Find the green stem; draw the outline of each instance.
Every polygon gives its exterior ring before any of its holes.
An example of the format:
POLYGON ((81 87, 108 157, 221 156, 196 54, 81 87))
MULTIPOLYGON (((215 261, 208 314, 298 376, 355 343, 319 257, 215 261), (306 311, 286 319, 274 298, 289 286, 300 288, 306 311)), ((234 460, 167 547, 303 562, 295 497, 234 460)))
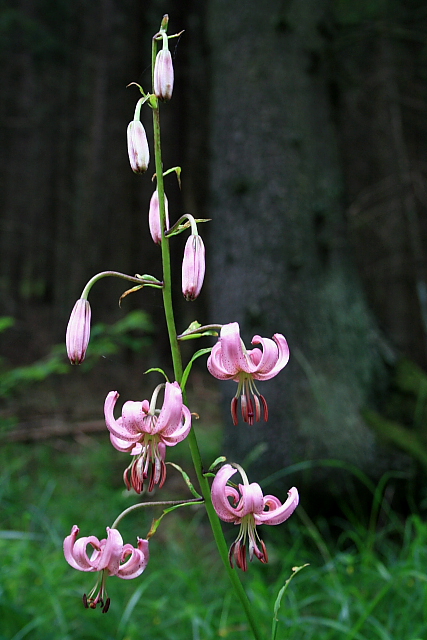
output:
POLYGON ((209 483, 203 472, 203 467, 199 448, 194 428, 192 427, 188 437, 189 444, 193 462, 200 487, 202 495, 205 501, 205 506, 212 530, 216 544, 226 570, 233 586, 236 594, 239 599, 244 610, 249 624, 252 630, 253 635, 256 640, 262 640, 262 636, 258 628, 258 624, 251 604, 244 589, 237 572, 231 567, 229 559, 229 553, 220 522, 212 503, 210 487, 209 483))
POLYGON ((163 175, 163 168, 161 154, 160 121, 159 107, 157 102, 157 106, 153 108, 154 143, 157 184, 157 188, 159 200, 160 220, 162 236, 161 247, 163 271, 163 300, 168 333, 170 344, 175 378, 177 382, 181 381, 183 371, 182 362, 178 341, 173 309, 172 292, 169 238, 165 237, 166 214, 165 209, 165 199, 163 175))
MULTIPOLYGON (((168 333, 170 342, 175 380, 181 384, 183 369, 180 347, 178 340, 173 310, 169 240, 165 235, 165 228, 166 222, 163 171, 161 152, 160 121, 159 106, 158 100, 153 96, 151 100, 151 105, 153 109, 153 120, 155 163, 162 235, 161 247, 163 268, 163 300, 168 333)), ((188 438, 193 463, 217 547, 236 594, 240 601, 244 610, 255 640, 263 640, 251 605, 237 573, 230 565, 228 554, 228 548, 222 530, 221 524, 212 503, 210 487, 209 483, 203 472, 203 466, 199 448, 194 428, 192 426, 188 438)), ((153 39, 152 56, 153 70, 157 51, 156 40, 153 39)), ((182 398, 186 403, 185 391, 182 398)))
POLYGON ((201 499, 192 499, 188 500, 168 501, 159 501, 139 503, 133 505, 125 509, 115 520, 111 527, 113 529, 117 528, 118 525, 123 518, 128 514, 138 509, 142 508, 160 506, 183 506, 188 505, 201 504, 201 499))
MULTIPOLYGON (((81 298, 87 299, 91 288, 97 281, 105 277, 115 277, 127 280, 128 281, 140 284, 152 285, 155 281, 154 279, 146 280, 143 278, 134 277, 120 272, 112 271, 105 271, 97 274, 91 278, 85 286, 82 293, 81 298)), ((158 280, 158 284, 161 285, 162 284, 158 280)))

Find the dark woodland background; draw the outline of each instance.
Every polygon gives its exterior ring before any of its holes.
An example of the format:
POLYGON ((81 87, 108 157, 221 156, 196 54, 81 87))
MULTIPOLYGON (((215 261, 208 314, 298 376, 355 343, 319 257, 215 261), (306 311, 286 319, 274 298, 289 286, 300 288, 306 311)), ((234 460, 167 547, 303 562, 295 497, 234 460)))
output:
MULTIPOLYGON (((406 469, 425 464, 427 290, 426 247, 427 217, 427 5, 419 0, 234 0, 174 0, 18 0, 0 3, 1 113, 0 314, 15 317, 15 326, 0 335, 1 354, 8 366, 30 364, 62 340, 70 311, 89 277, 104 269, 159 275, 159 252, 148 234, 147 213, 152 190, 151 175, 135 176, 128 165, 125 130, 139 95, 132 80, 149 89, 151 36, 158 30, 163 13, 170 13, 169 33, 186 31, 172 46, 176 78, 173 100, 162 109, 164 166, 182 166, 182 191, 171 176, 165 184, 173 221, 184 212, 213 220, 201 228, 208 247, 207 279, 200 302, 185 304, 177 287, 178 326, 184 328, 196 317, 201 323, 239 321, 247 345, 254 334, 283 333, 289 341, 293 359, 282 374, 259 388, 270 404, 269 426, 229 428, 226 445, 241 460, 261 442, 259 468, 269 472, 306 459, 337 458, 354 464, 375 476, 390 468, 406 469)), ((160 298, 154 291, 128 297, 120 310, 116 302, 123 290, 121 281, 103 280, 90 293, 94 322, 113 322, 135 307, 147 310, 157 328, 153 345, 145 360, 131 353, 100 360, 92 373, 100 419, 105 394, 120 383, 123 397, 148 384, 137 371, 168 363, 160 298)), ((43 414, 65 411, 72 418, 72 399, 83 403, 87 384, 75 369, 62 380, 58 395, 44 396, 43 414)), ((224 396, 224 418, 229 426, 228 405, 236 386, 220 385, 224 396)), ((180 275, 182 237, 175 243, 174 266, 180 275)), ((150 136, 151 116, 148 107, 142 118, 150 136)))

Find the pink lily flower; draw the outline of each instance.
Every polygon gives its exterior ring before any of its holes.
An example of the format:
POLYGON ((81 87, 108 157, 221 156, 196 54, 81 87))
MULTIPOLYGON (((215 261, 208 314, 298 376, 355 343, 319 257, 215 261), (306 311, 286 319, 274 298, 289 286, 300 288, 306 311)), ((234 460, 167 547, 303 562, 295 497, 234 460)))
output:
POLYGON ((129 544, 123 544, 122 536, 117 529, 111 529, 107 527, 107 539, 100 540, 94 536, 83 537, 78 540, 79 528, 74 525, 69 536, 65 538, 63 547, 65 558, 72 567, 81 571, 90 572, 100 572, 97 582, 88 595, 84 594, 83 601, 85 607, 95 609, 99 603, 104 614, 108 611, 110 604, 110 599, 107 595, 106 588, 106 580, 108 576, 113 575, 123 579, 133 579, 142 574, 147 565, 149 558, 148 540, 137 538, 138 542, 136 548, 129 544), (86 550, 89 544, 93 550, 89 558, 86 550))
POLYGON ((212 484, 212 501, 216 512, 223 521, 241 525, 237 539, 231 546, 229 552, 229 560, 233 568, 233 555, 237 566, 244 571, 247 571, 246 544, 248 540, 249 558, 251 562, 254 554, 263 563, 268 563, 267 551, 264 542, 260 539, 255 526, 264 524, 275 525, 282 523, 292 515, 299 502, 298 490, 294 486, 289 490, 287 501, 283 505, 277 498, 271 495, 264 496, 258 483, 249 483, 246 475, 242 468, 238 465, 233 466, 226 464, 219 470, 212 484), (227 484, 231 476, 235 474, 238 469, 243 479, 243 484, 239 484, 237 489, 227 484))
POLYGON ((205 272, 205 249, 203 241, 200 235, 196 234, 191 234, 188 238, 185 246, 182 267, 182 292, 187 301, 194 301, 198 296, 201 290, 203 284, 205 272))
POLYGON ((235 380, 238 384, 237 392, 231 402, 231 412, 234 425, 238 424, 237 409, 239 397, 241 402, 241 412, 244 421, 251 425, 260 420, 261 410, 260 400, 262 405, 264 420, 268 421, 268 407, 264 396, 259 393, 253 380, 268 380, 278 374, 285 366, 289 359, 289 350, 287 342, 282 334, 274 334, 273 339, 265 338, 255 335, 252 340, 252 344, 262 344, 263 350, 256 348, 248 351, 240 337, 240 331, 238 322, 233 322, 222 326, 219 340, 214 346, 207 362, 208 371, 215 377, 221 380, 235 380))
MULTIPOLYGON (((149 227, 152 239, 155 243, 160 244, 162 238, 160 220, 160 212, 158 190, 156 189, 153 194, 150 201, 149 212, 149 227)), ((169 222, 168 201, 165 193, 164 197, 165 207, 165 215, 166 229, 170 228, 169 227, 169 222)))
POLYGON ((148 491, 151 492, 156 484, 162 487, 166 478, 166 469, 165 460, 166 446, 173 446, 185 439, 191 428, 191 414, 188 408, 183 404, 181 388, 177 382, 171 383, 167 382, 156 387, 150 403, 146 400, 139 402, 127 401, 122 407, 122 415, 117 421, 114 417, 114 408, 119 396, 118 391, 113 391, 108 394, 104 406, 104 411, 107 427, 110 432, 110 440, 116 449, 123 452, 130 452, 134 459, 124 472, 124 481, 128 489, 132 488, 138 493, 142 492, 144 480, 148 477, 150 464, 151 470, 148 491), (161 387, 165 387, 164 400, 161 410, 156 409, 157 398, 161 387))
POLYGON ((90 305, 87 299, 80 298, 75 304, 70 316, 66 332, 66 346, 68 358, 72 364, 79 364, 84 360, 86 353, 90 337, 91 311, 90 305))

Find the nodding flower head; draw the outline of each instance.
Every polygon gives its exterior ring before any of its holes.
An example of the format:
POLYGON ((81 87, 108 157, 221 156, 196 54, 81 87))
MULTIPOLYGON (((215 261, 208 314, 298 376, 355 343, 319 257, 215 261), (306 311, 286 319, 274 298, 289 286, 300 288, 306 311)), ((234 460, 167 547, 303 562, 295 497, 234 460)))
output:
POLYGON ((132 170, 136 173, 145 173, 148 167, 150 155, 146 133, 141 121, 135 119, 129 123, 127 130, 127 140, 129 160, 132 170))
POLYGON ((195 300, 200 293, 203 284, 205 272, 205 249, 203 241, 200 235, 196 234, 191 234, 188 238, 185 246, 182 267, 182 291, 185 298, 189 301, 195 300))
POLYGON ((174 72, 171 53, 168 48, 164 47, 157 53, 154 70, 154 93, 161 101, 167 101, 171 99, 173 90, 174 78, 174 72))
POLYGON ((80 529, 74 525, 69 536, 65 538, 63 547, 65 558, 72 567, 81 571, 90 572, 99 572, 97 582, 91 591, 83 596, 84 607, 95 609, 99 603, 103 614, 109 610, 110 600, 106 591, 106 580, 108 576, 116 576, 123 579, 132 579, 138 577, 146 568, 149 558, 148 540, 138 538, 137 547, 134 547, 130 544, 123 544, 122 536, 117 529, 111 529, 107 527, 107 538, 100 540, 94 536, 77 538, 80 529), (89 545, 92 549, 92 554, 88 556, 87 549, 89 545))
POLYGON ((68 358, 72 364, 79 364, 84 360, 90 337, 91 310, 90 305, 87 299, 81 298, 76 302, 71 313, 66 332, 66 346, 68 358))
MULTIPOLYGON (((150 233, 152 238, 155 243, 160 244, 162 237, 161 227, 159 199, 158 190, 156 189, 153 194, 150 201, 149 212, 149 225, 150 233)), ((169 220, 168 201, 165 193, 164 195, 165 215, 166 230, 169 228, 169 220)))
POLYGON ((207 362, 208 371, 215 377, 222 380, 235 380, 238 384, 237 392, 231 402, 231 411, 234 424, 238 424, 237 410, 238 402, 240 397, 242 417, 244 421, 251 425, 261 419, 261 405, 262 405, 264 420, 268 421, 268 407, 265 398, 257 390, 254 380, 267 380, 277 375, 285 366, 289 359, 289 349, 286 340, 282 334, 274 334, 273 339, 263 338, 258 335, 253 337, 252 344, 261 344, 264 349, 255 348, 248 351, 240 337, 239 323, 235 322, 225 325, 221 328, 219 340, 214 346, 207 362))
POLYGON ((268 557, 265 545, 256 531, 256 526, 264 524, 275 525, 280 524, 290 517, 298 505, 299 497, 297 489, 293 487, 289 490, 287 501, 283 505, 277 498, 271 495, 264 496, 260 486, 256 483, 249 484, 246 474, 239 465, 226 464, 218 471, 212 484, 212 501, 216 512, 223 521, 241 525, 238 536, 229 551, 229 560, 233 568, 233 557, 237 566, 245 572, 247 568, 246 545, 248 542, 249 554, 249 560, 252 561, 254 555, 263 563, 268 563, 268 557), (238 469, 244 482, 236 487, 227 484, 231 476, 235 474, 238 469))
POLYGON ((157 386, 149 403, 147 399, 141 402, 128 401, 123 406, 121 416, 117 421, 114 417, 114 408, 119 396, 118 392, 114 391, 110 392, 105 401, 104 410, 107 428, 109 429, 111 442, 117 450, 131 453, 133 460, 124 473, 124 481, 128 489, 132 488, 138 493, 142 493, 144 480, 150 476, 148 491, 152 491, 155 485, 163 486, 166 476, 165 454, 167 446, 174 446, 188 435, 191 427, 191 414, 188 408, 183 404, 181 388, 177 382, 171 383, 167 382, 157 386), (160 410, 156 408, 157 397, 163 387, 165 388, 163 404, 160 410))

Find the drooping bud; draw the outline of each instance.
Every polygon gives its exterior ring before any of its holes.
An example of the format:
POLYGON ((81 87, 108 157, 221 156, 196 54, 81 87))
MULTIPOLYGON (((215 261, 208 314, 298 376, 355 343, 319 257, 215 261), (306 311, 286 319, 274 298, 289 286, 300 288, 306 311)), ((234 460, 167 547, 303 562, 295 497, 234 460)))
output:
POLYGON ((191 234, 187 240, 185 247, 182 268, 182 291, 185 298, 189 301, 195 300, 199 294, 203 283, 205 272, 205 248, 202 238, 197 234, 191 234))
MULTIPOLYGON (((153 194, 150 201, 149 212, 149 225, 150 231, 152 238, 155 243, 160 244, 162 236, 161 232, 160 215, 160 208, 159 201, 158 190, 156 189, 153 194)), ((164 195, 165 213, 166 230, 169 228, 169 224, 168 201, 165 193, 164 195)))
POLYGON ((171 99, 172 95, 174 79, 174 73, 171 53, 168 48, 162 48, 157 54, 155 63, 154 74, 154 93, 161 101, 167 101, 171 99))
POLYGON ((129 123, 127 130, 127 139, 129 160, 132 170, 136 173, 143 173, 147 170, 149 162, 149 150, 147 138, 145 130, 142 124, 139 120, 134 120, 129 123))
POLYGON ((90 336, 91 310, 90 305, 87 299, 80 298, 75 304, 70 316, 66 333, 66 345, 68 357, 72 364, 79 364, 84 360, 90 336))

